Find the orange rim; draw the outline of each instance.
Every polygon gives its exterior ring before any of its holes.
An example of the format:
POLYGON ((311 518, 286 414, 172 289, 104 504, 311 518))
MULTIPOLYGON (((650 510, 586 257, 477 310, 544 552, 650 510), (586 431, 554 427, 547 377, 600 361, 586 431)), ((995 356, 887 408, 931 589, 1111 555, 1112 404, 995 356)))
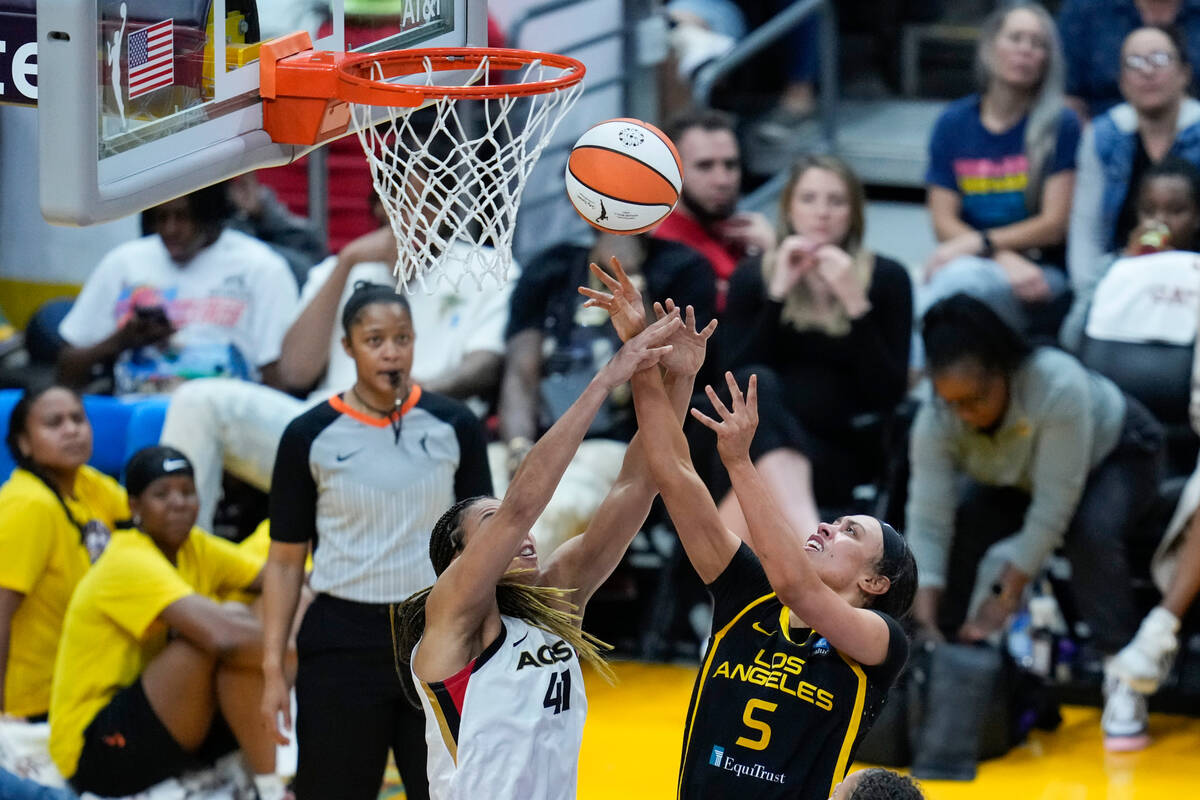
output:
POLYGON ((428 48, 347 55, 338 64, 338 97, 344 101, 368 105, 415 107, 432 98, 491 99, 552 93, 579 83, 585 75, 586 67, 579 60, 563 55, 516 49, 492 48, 428 48), (430 60, 430 68, 436 72, 476 69, 485 58, 490 69, 519 70, 538 60, 548 67, 569 70, 565 74, 552 79, 519 84, 507 84, 480 86, 428 86, 385 81, 415 75, 425 75, 425 58, 430 60), (383 73, 380 80, 376 64, 383 73))

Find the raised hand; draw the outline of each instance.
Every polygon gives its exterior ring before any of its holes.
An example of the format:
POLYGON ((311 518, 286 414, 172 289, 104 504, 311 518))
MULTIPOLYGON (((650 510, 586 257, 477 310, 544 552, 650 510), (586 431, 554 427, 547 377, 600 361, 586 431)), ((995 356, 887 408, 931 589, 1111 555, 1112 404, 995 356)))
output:
POLYGON ((614 275, 610 275, 595 263, 590 264, 591 273, 608 288, 609 292, 600 291, 584 286, 579 287, 579 293, 590 299, 583 306, 603 308, 608 312, 615 330, 622 341, 627 342, 641 333, 646 327, 646 318, 645 307, 640 293, 624 271, 619 260, 614 256, 609 260, 614 275))
POLYGON ((802 236, 793 234, 787 237, 780 243, 775 255, 776 265, 767 289, 769 297, 782 301, 795 285, 811 270, 816 267, 816 244, 802 236))
POLYGON ((757 401, 757 376, 752 374, 744 397, 731 372, 726 372, 726 380, 731 396, 731 408, 727 408, 710 385, 705 387, 706 393, 721 419, 716 421, 693 407, 690 412, 693 417, 717 434, 718 440, 718 452, 722 460, 727 466, 741 459, 750 459, 749 450, 758 424, 757 401))
MULTIPOLYGON (((660 365, 675 375, 689 377, 696 375, 704 363, 708 341, 717 328, 717 320, 712 320, 703 330, 697 331, 694 310, 689 304, 683 315, 683 325, 669 340, 673 350, 661 360, 660 365)), ((668 298, 664 303, 655 302, 653 309, 658 321, 679 310, 672 299, 668 298)))
POLYGON ((673 347, 667 343, 683 324, 677 310, 668 314, 625 343, 612 359, 601 369, 597 376, 610 390, 628 381, 637 372, 655 366, 672 352, 673 347))
POLYGON ((834 245, 823 245, 814 253, 817 259, 816 274, 826 285, 851 317, 856 319, 866 313, 870 308, 870 304, 862 285, 855 273, 853 259, 842 249, 834 245))

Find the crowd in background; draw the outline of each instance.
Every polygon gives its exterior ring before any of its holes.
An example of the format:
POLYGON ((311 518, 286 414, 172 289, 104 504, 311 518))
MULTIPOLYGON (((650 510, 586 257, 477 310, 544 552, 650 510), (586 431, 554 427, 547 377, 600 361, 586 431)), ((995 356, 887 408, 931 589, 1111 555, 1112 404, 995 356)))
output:
MULTIPOLYGON (((751 456, 795 530, 806 532, 831 515, 885 507, 916 553, 920 584, 911 629, 925 641, 998 641, 1056 557, 1068 562, 1072 631, 1103 665, 1104 735, 1112 750, 1148 745, 1146 699, 1167 679, 1200 584, 1200 471, 1195 471, 1200 395, 1190 379, 1200 306, 1200 103, 1191 97, 1200 8, 1191 1, 1065 2, 1056 19, 1036 2, 1002 8, 984 23, 978 50, 979 92, 949 103, 930 135, 926 204, 938 245, 917 271, 866 247, 865 188, 836 156, 808 155, 792 166, 774 217, 739 211, 743 160, 734 119, 715 109, 690 109, 661 121, 683 161, 684 186, 679 206, 654 233, 549 244, 498 288, 451 282, 393 302, 395 243, 376 202, 357 235, 327 257, 316 231, 249 175, 146 211, 143 237, 108 252, 57 325, 55 388, 28 389, 11 414, 6 441, 17 467, 0 491, 0 706, 5 715, 51 721, 51 752, 63 774, 83 785, 126 793, 188 767, 232 737, 263 776, 274 771, 264 745, 235 710, 249 686, 243 666, 259 664, 264 632, 290 682, 297 645, 284 624, 300 606, 304 562, 320 531, 354 529, 352 548, 323 536, 311 588, 374 603, 396 602, 431 582, 423 552, 370 553, 371 524, 355 530, 354 506, 367 504, 424 543, 435 516, 456 500, 504 488, 530 449, 621 345, 604 311, 586 307, 576 287, 595 284, 587 265, 617 258, 646 298, 693 307, 698 327, 720 320, 697 386, 756 374, 761 417, 751 456), (289 600, 271 625, 214 601, 262 590, 265 529, 238 548, 210 535, 232 478, 269 495, 270 525, 287 518, 289 600), (93 437, 79 392, 170 396, 159 447, 134 457, 121 484, 89 466, 93 437), (91 718, 134 679, 140 695, 122 701, 126 713, 155 712, 180 747, 161 756, 162 772, 110 787, 91 718), (425 453, 422 468, 383 479, 346 419, 387 427, 425 453), (129 650, 98 657, 91 684, 54 667, 106 649, 107 636, 127 641, 129 650), (168 719, 161 712, 182 678, 211 690, 168 719), (162 577, 140 599, 121 596, 138 568, 162 577), (1135 588, 1152 581, 1161 596, 1148 604, 1135 588), (219 708, 230 730, 208 731, 219 708)), ((616 480, 635 427, 631 393, 616 391, 602 408, 533 535, 545 551, 582 532, 616 480)), ((391 653, 363 644, 387 626, 319 600, 299 643, 301 681, 334 686, 347 651, 366 661, 364 683, 389 676, 391 653)), ((746 527, 709 432, 685 424, 695 461, 730 531, 746 527)), ((741 36, 735 4, 672 2, 676 23, 741 36)), ((803 58, 790 65, 777 123, 808 114, 816 71, 803 58)), ((420 739, 395 712, 379 713, 383 750, 361 749, 369 778, 386 756, 386 743, 420 739)), ((474 271, 476 254, 450 249, 441 268, 452 276, 474 271)), ((330 701, 305 713, 334 725, 346 706, 330 701)), ((339 767, 328 764, 305 785, 339 780, 339 767)), ((805 26, 795 36, 799 47, 816 33, 805 26)))

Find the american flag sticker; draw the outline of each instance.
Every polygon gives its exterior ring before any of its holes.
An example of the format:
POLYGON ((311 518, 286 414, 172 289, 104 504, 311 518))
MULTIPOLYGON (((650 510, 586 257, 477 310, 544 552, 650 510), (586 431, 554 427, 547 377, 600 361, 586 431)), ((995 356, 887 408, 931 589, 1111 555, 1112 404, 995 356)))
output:
POLYGON ((173 19, 168 19, 129 34, 128 49, 129 98, 133 99, 153 91, 174 84, 174 72, 173 19))

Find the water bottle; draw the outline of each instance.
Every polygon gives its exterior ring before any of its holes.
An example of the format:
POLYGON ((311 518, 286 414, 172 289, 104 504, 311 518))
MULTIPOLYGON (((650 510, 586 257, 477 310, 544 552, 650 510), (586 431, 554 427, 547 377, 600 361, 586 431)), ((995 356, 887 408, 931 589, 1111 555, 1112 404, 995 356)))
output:
POLYGON ((1011 656, 1018 665, 1029 670, 1033 664, 1033 640, 1031 634, 1031 616, 1028 609, 1023 609, 1013 617, 1009 627, 1007 641, 1008 649, 1011 656))

